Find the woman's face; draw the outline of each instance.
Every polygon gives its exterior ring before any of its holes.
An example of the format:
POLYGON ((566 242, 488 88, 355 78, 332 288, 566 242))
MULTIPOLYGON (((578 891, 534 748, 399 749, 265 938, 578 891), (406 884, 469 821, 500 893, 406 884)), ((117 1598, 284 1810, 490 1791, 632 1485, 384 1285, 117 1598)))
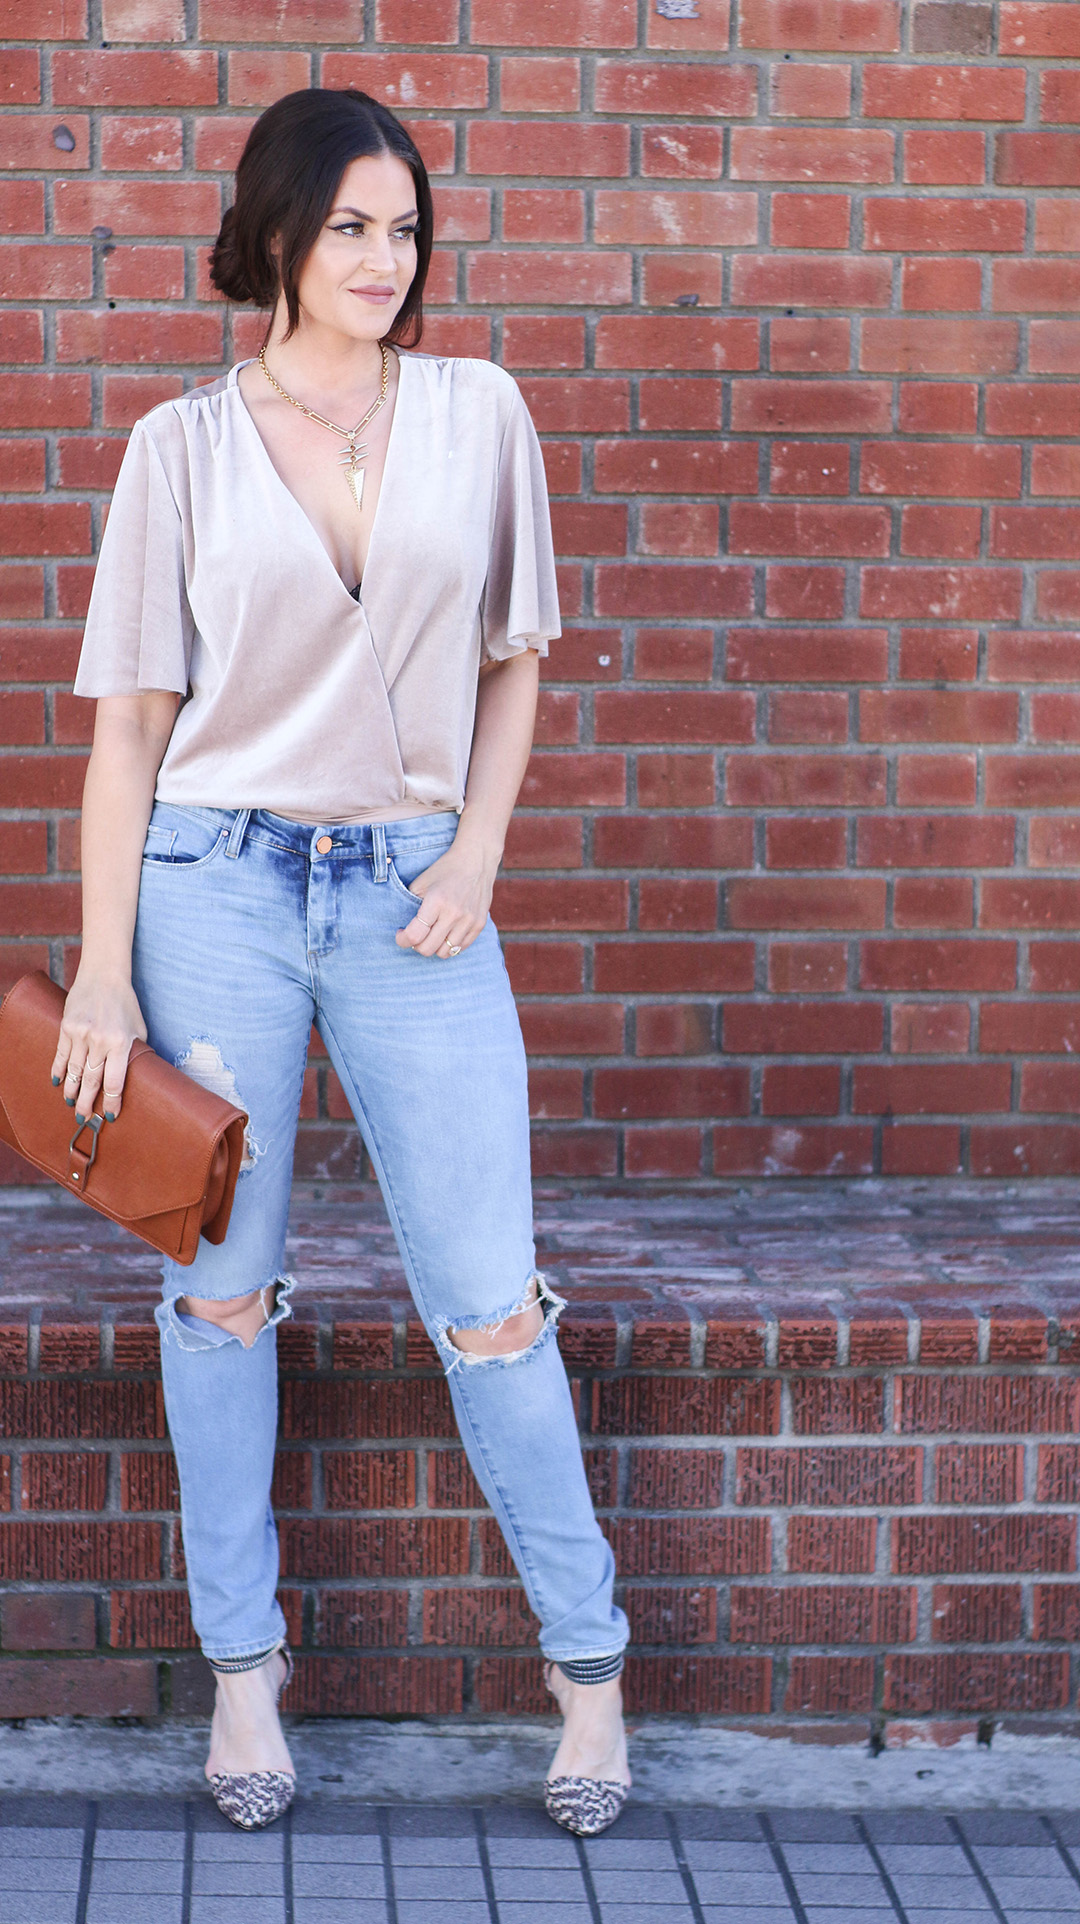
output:
POLYGON ((415 184, 409 167, 396 156, 386 153, 353 160, 343 173, 330 213, 297 280, 302 322, 334 330, 354 340, 378 341, 388 331, 406 296, 417 267, 416 231, 417 217, 415 184))

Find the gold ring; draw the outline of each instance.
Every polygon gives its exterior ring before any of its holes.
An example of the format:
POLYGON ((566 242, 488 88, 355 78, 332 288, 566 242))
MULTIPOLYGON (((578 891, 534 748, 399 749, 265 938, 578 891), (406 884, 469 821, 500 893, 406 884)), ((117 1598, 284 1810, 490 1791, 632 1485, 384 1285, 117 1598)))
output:
POLYGON ((452 946, 448 941, 446 945, 447 947, 449 956, 455 957, 461 953, 461 947, 453 945, 452 946))

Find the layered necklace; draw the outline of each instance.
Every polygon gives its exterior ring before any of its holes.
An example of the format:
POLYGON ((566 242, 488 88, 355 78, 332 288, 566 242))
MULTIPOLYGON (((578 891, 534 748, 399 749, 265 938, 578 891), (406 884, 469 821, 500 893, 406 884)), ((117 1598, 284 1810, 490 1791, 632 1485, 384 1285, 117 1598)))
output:
POLYGON ((265 360, 265 350, 261 348, 258 356, 259 364, 271 385, 279 395, 302 412, 306 417, 343 438, 348 445, 339 455, 345 478, 357 509, 361 510, 366 472, 360 464, 369 452, 368 447, 359 443, 359 437, 385 404, 387 398, 389 374, 389 354, 384 344, 380 343, 382 362, 381 384, 377 397, 353 429, 348 429, 325 418, 289 394, 270 371, 265 360))

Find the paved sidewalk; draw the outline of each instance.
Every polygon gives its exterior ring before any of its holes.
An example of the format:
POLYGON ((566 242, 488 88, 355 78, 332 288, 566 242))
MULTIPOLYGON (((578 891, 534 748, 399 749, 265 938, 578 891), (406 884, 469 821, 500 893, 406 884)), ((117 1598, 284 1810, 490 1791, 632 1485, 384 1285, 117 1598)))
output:
POLYGON ((984 1924, 1075 1924, 1080 1917, 1080 1814, 894 1811, 840 1812, 630 1808, 607 1836, 583 1844, 558 1831, 536 1808, 401 1806, 303 1800, 271 1831, 248 1837, 231 1829, 206 1800, 119 1798, 100 1801, 14 1794, 0 1800, 0 1924, 245 1924, 778 1924, 984 1924))

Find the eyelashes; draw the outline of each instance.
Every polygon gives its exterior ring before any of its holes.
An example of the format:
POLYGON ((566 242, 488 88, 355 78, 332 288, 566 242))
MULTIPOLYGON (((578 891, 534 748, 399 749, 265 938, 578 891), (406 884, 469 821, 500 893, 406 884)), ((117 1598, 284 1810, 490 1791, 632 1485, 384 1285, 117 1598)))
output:
MULTIPOLYGON (((332 232, 350 235, 363 232, 362 223, 350 222, 331 228, 332 232)), ((403 240, 415 238, 418 230, 417 226, 413 225, 392 230, 394 237, 403 240)))

